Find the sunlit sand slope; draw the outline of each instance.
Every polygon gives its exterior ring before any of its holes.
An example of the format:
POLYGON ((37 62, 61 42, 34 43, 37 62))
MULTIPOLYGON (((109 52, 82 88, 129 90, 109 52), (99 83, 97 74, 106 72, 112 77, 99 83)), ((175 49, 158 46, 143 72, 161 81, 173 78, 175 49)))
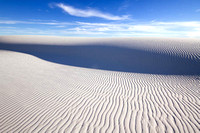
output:
MULTIPOLYGON (((112 71, 79 67, 71 65, 58 64, 53 61, 37 57, 30 54, 5 50, 0 50, 0 132, 76 132, 150 132, 200 132, 200 77, 197 71, 192 71, 197 73, 188 74, 184 75, 154 74, 112 71)), ((198 65, 199 59, 199 44, 197 39, 191 44, 187 39, 181 49, 175 48, 180 46, 176 45, 172 51, 171 47, 151 44, 150 47, 133 44, 141 49, 153 50, 161 53, 165 53, 171 55, 178 55, 193 59, 198 65)), ((131 45, 126 43, 126 47, 134 47, 131 45)))

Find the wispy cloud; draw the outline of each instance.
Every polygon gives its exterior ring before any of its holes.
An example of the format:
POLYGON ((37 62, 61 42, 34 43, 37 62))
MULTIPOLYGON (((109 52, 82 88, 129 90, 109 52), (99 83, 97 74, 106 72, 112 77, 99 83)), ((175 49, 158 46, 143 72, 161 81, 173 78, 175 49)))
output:
POLYGON ((40 20, 35 20, 27 21, 23 21, 9 20, 0 20, 0 24, 8 24, 8 25, 12 24, 10 25, 15 24, 29 24, 44 25, 56 25, 61 26, 68 25, 72 25, 72 23, 64 22, 51 21, 45 20, 46 21, 40 20))
POLYGON ((158 25, 163 25, 177 27, 200 27, 200 22, 198 21, 186 21, 182 22, 153 22, 158 25))
POLYGON ((71 6, 60 3, 58 4, 56 4, 56 6, 62 9, 69 14, 73 16, 82 17, 97 17, 109 20, 123 20, 128 19, 128 16, 127 15, 121 16, 117 16, 107 13, 102 12, 97 10, 92 9, 88 9, 82 10, 84 9, 78 9, 71 6))
POLYGON ((28 23, 24 21, 19 21, 9 20, 0 20, 0 24, 15 24, 24 23, 28 23))
POLYGON ((28 20, 28 21, 6 20, 0 20, 0 35, 12 34, 43 35, 69 36, 78 36, 101 37, 115 37, 142 36, 165 37, 179 37, 196 38, 200 38, 200 21, 194 21, 172 22, 162 22, 158 21, 144 22, 137 22, 121 23, 117 21, 106 23, 100 23, 80 22, 75 22, 67 23, 69 22, 49 21, 44 21, 40 20, 34 21, 28 20))

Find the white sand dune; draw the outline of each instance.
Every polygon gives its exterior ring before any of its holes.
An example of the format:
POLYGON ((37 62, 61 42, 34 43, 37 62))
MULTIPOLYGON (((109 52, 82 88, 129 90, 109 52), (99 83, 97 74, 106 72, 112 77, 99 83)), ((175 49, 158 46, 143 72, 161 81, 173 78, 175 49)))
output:
POLYGON ((186 132, 200 132, 200 39, 144 38, 76 38, 54 37, 30 36, 0 36, 0 132, 87 132, 186 132))

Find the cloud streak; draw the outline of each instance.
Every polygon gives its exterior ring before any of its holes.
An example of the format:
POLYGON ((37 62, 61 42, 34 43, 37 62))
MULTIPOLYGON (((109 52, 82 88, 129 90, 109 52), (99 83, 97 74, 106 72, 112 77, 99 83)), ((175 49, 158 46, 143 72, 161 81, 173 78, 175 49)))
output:
POLYGON ((84 10, 75 8, 71 6, 60 3, 55 5, 60 8, 70 15, 78 17, 97 17, 109 20, 123 20, 128 19, 128 16, 127 15, 121 16, 117 16, 110 14, 106 13, 96 10, 92 9, 88 9, 84 10))
POLYGON ((123 23, 115 22, 103 23, 77 22, 70 22, 72 23, 67 22, 51 21, 52 20, 46 21, 39 20, 37 21, 32 21, 4 20, 0 20, 0 35, 4 35, 11 34, 15 35, 18 34, 25 34, 30 35, 28 34, 43 35, 68 36, 74 36, 97 37, 128 37, 141 36, 164 37, 177 37, 196 38, 200 38, 200 21, 192 21, 172 22, 165 22, 157 21, 159 22, 154 21, 142 23, 136 22, 123 23), (34 26, 35 24, 34 28, 30 28, 34 26), (12 27, 13 28, 8 28, 8 27, 12 27))
POLYGON ((14 25, 15 24, 28 24, 43 25, 53 25, 60 26, 73 25, 73 23, 64 22, 50 21, 35 20, 27 21, 23 21, 9 20, 0 20, 0 24, 14 25))

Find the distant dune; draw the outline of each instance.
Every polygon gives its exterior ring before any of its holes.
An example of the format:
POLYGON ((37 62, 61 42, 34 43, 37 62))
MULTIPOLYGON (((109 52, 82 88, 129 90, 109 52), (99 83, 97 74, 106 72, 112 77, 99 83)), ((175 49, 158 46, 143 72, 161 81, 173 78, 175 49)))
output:
POLYGON ((65 37, 25 36, 0 36, 0 132, 75 132, 146 132, 200 132, 200 39, 166 38, 87 38, 65 37))

